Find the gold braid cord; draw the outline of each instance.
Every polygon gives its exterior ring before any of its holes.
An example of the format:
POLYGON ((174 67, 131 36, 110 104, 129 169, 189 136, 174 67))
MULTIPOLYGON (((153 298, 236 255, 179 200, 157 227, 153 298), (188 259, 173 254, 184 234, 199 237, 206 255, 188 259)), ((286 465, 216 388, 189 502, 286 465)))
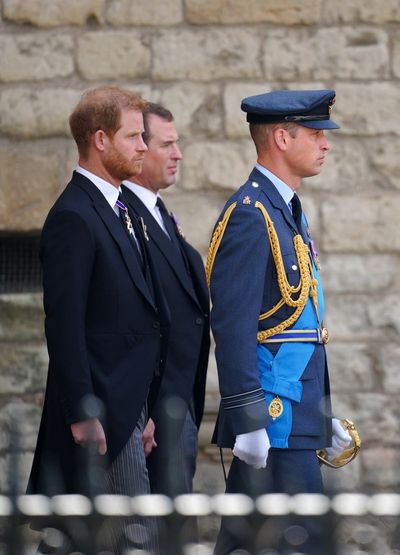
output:
POLYGON ((317 311, 317 282, 313 276, 312 268, 307 245, 304 242, 300 234, 295 235, 293 239, 294 247, 299 268, 300 278, 297 286, 293 286, 288 282, 280 248, 279 240, 272 221, 264 206, 257 200, 255 205, 263 214, 266 224, 273 257, 277 272, 278 285, 282 298, 273 308, 259 316, 259 320, 263 320, 274 314, 285 304, 296 309, 291 316, 274 327, 258 332, 257 338, 260 343, 271 336, 282 332, 296 322, 305 306, 310 294, 317 311), (298 293, 297 300, 292 296, 298 293))
POLYGON ((218 223, 213 234, 209 248, 205 267, 207 284, 210 289, 211 274, 217 252, 231 214, 236 206, 238 202, 233 202, 227 209, 224 215, 222 220, 218 223))
MULTIPOLYGON (((318 316, 317 282, 314 278, 308 248, 299 234, 295 235, 293 241, 300 274, 298 286, 293 286, 288 282, 283 261, 278 237, 271 219, 265 207, 257 200, 255 206, 263 213, 267 229, 273 257, 277 272, 279 290, 282 297, 278 303, 268 311, 259 316, 259 320, 263 320, 274 314, 285 304, 296 309, 290 317, 272 328, 258 332, 257 338, 260 343, 271 336, 282 332, 296 322, 305 306, 310 295, 318 316), (297 300, 293 297, 298 293, 297 300)), ((206 263, 206 276, 208 287, 210 287, 211 275, 216 255, 230 217, 237 204, 236 201, 227 208, 222 220, 217 225, 211 240, 206 263)))

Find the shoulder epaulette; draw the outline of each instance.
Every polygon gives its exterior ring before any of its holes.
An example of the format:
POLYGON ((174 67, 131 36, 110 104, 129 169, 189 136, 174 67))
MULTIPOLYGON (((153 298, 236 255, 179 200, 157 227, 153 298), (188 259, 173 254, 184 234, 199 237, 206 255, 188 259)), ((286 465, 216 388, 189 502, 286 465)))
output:
POLYGON ((250 206, 254 207, 257 200, 260 194, 261 190, 259 183, 255 181, 247 181, 241 188, 238 195, 237 200, 237 206, 250 206))

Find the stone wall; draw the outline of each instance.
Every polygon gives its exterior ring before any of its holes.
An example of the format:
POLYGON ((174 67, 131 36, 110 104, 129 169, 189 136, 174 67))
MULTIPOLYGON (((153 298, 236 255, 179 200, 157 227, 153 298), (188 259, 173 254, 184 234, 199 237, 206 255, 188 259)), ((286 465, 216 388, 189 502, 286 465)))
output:
MULTIPOLYGON (((256 157, 239 104, 242 97, 274 88, 335 88, 338 94, 333 116, 343 127, 330 135, 332 148, 322 175, 304 182, 301 194, 320 253, 327 299, 327 322, 332 339, 328 349, 336 413, 356 420, 365 444, 361 456, 342 472, 326 472, 327 481, 333 488, 360 489, 398 489, 400 482, 399 466, 400 320, 400 234, 397 229, 400 204, 400 167, 399 146, 400 124, 400 3, 394 0, 202 0, 0 0, 0 233, 39 230, 52 203, 67 181, 76 162, 76 150, 69 136, 67 117, 84 89, 107 83, 131 87, 153 101, 161 101, 174 112, 184 154, 179 182, 168 194, 168 202, 179 215, 188 239, 205 254, 213 224, 227 196, 244 181, 256 157)), ((46 374, 47 354, 43 337, 43 316, 40 295, 1 295, 0 302, 0 491, 7 491, 10 460, 14 476, 17 471, 10 453, 9 432, 15 422, 19 423, 21 486, 23 490, 34 447, 46 374)), ((208 444, 218 402, 215 362, 211 356, 206 417, 202 430, 197 488, 212 493, 223 489, 217 451, 208 444)))

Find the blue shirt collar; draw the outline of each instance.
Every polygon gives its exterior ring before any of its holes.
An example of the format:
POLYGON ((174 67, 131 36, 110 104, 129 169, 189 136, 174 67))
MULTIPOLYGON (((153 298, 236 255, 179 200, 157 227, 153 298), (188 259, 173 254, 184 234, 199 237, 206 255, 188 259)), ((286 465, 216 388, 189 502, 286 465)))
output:
POLYGON ((256 169, 264 175, 271 181, 278 191, 287 205, 289 206, 294 194, 293 190, 279 178, 263 166, 256 162, 256 169))

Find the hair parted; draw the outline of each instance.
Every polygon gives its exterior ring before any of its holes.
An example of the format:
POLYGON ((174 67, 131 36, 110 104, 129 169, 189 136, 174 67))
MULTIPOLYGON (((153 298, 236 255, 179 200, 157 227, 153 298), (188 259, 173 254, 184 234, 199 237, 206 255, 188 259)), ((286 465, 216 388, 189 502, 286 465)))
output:
POLYGON ((148 144, 151 138, 151 134, 148 122, 148 115, 155 115, 168 122, 174 121, 174 118, 172 112, 160 104, 156 103, 149 102, 146 109, 143 114, 144 120, 144 128, 143 139, 146 144, 148 144))
POLYGON ((148 103, 138 94, 131 91, 111 86, 102 86, 88 91, 84 93, 79 102, 70 116, 69 123, 72 135, 77 145, 80 156, 86 156, 90 142, 90 138, 97 130, 103 130, 108 136, 113 137, 120 127, 121 123, 121 114, 124 109, 131 109, 143 112, 147 109, 148 103))

